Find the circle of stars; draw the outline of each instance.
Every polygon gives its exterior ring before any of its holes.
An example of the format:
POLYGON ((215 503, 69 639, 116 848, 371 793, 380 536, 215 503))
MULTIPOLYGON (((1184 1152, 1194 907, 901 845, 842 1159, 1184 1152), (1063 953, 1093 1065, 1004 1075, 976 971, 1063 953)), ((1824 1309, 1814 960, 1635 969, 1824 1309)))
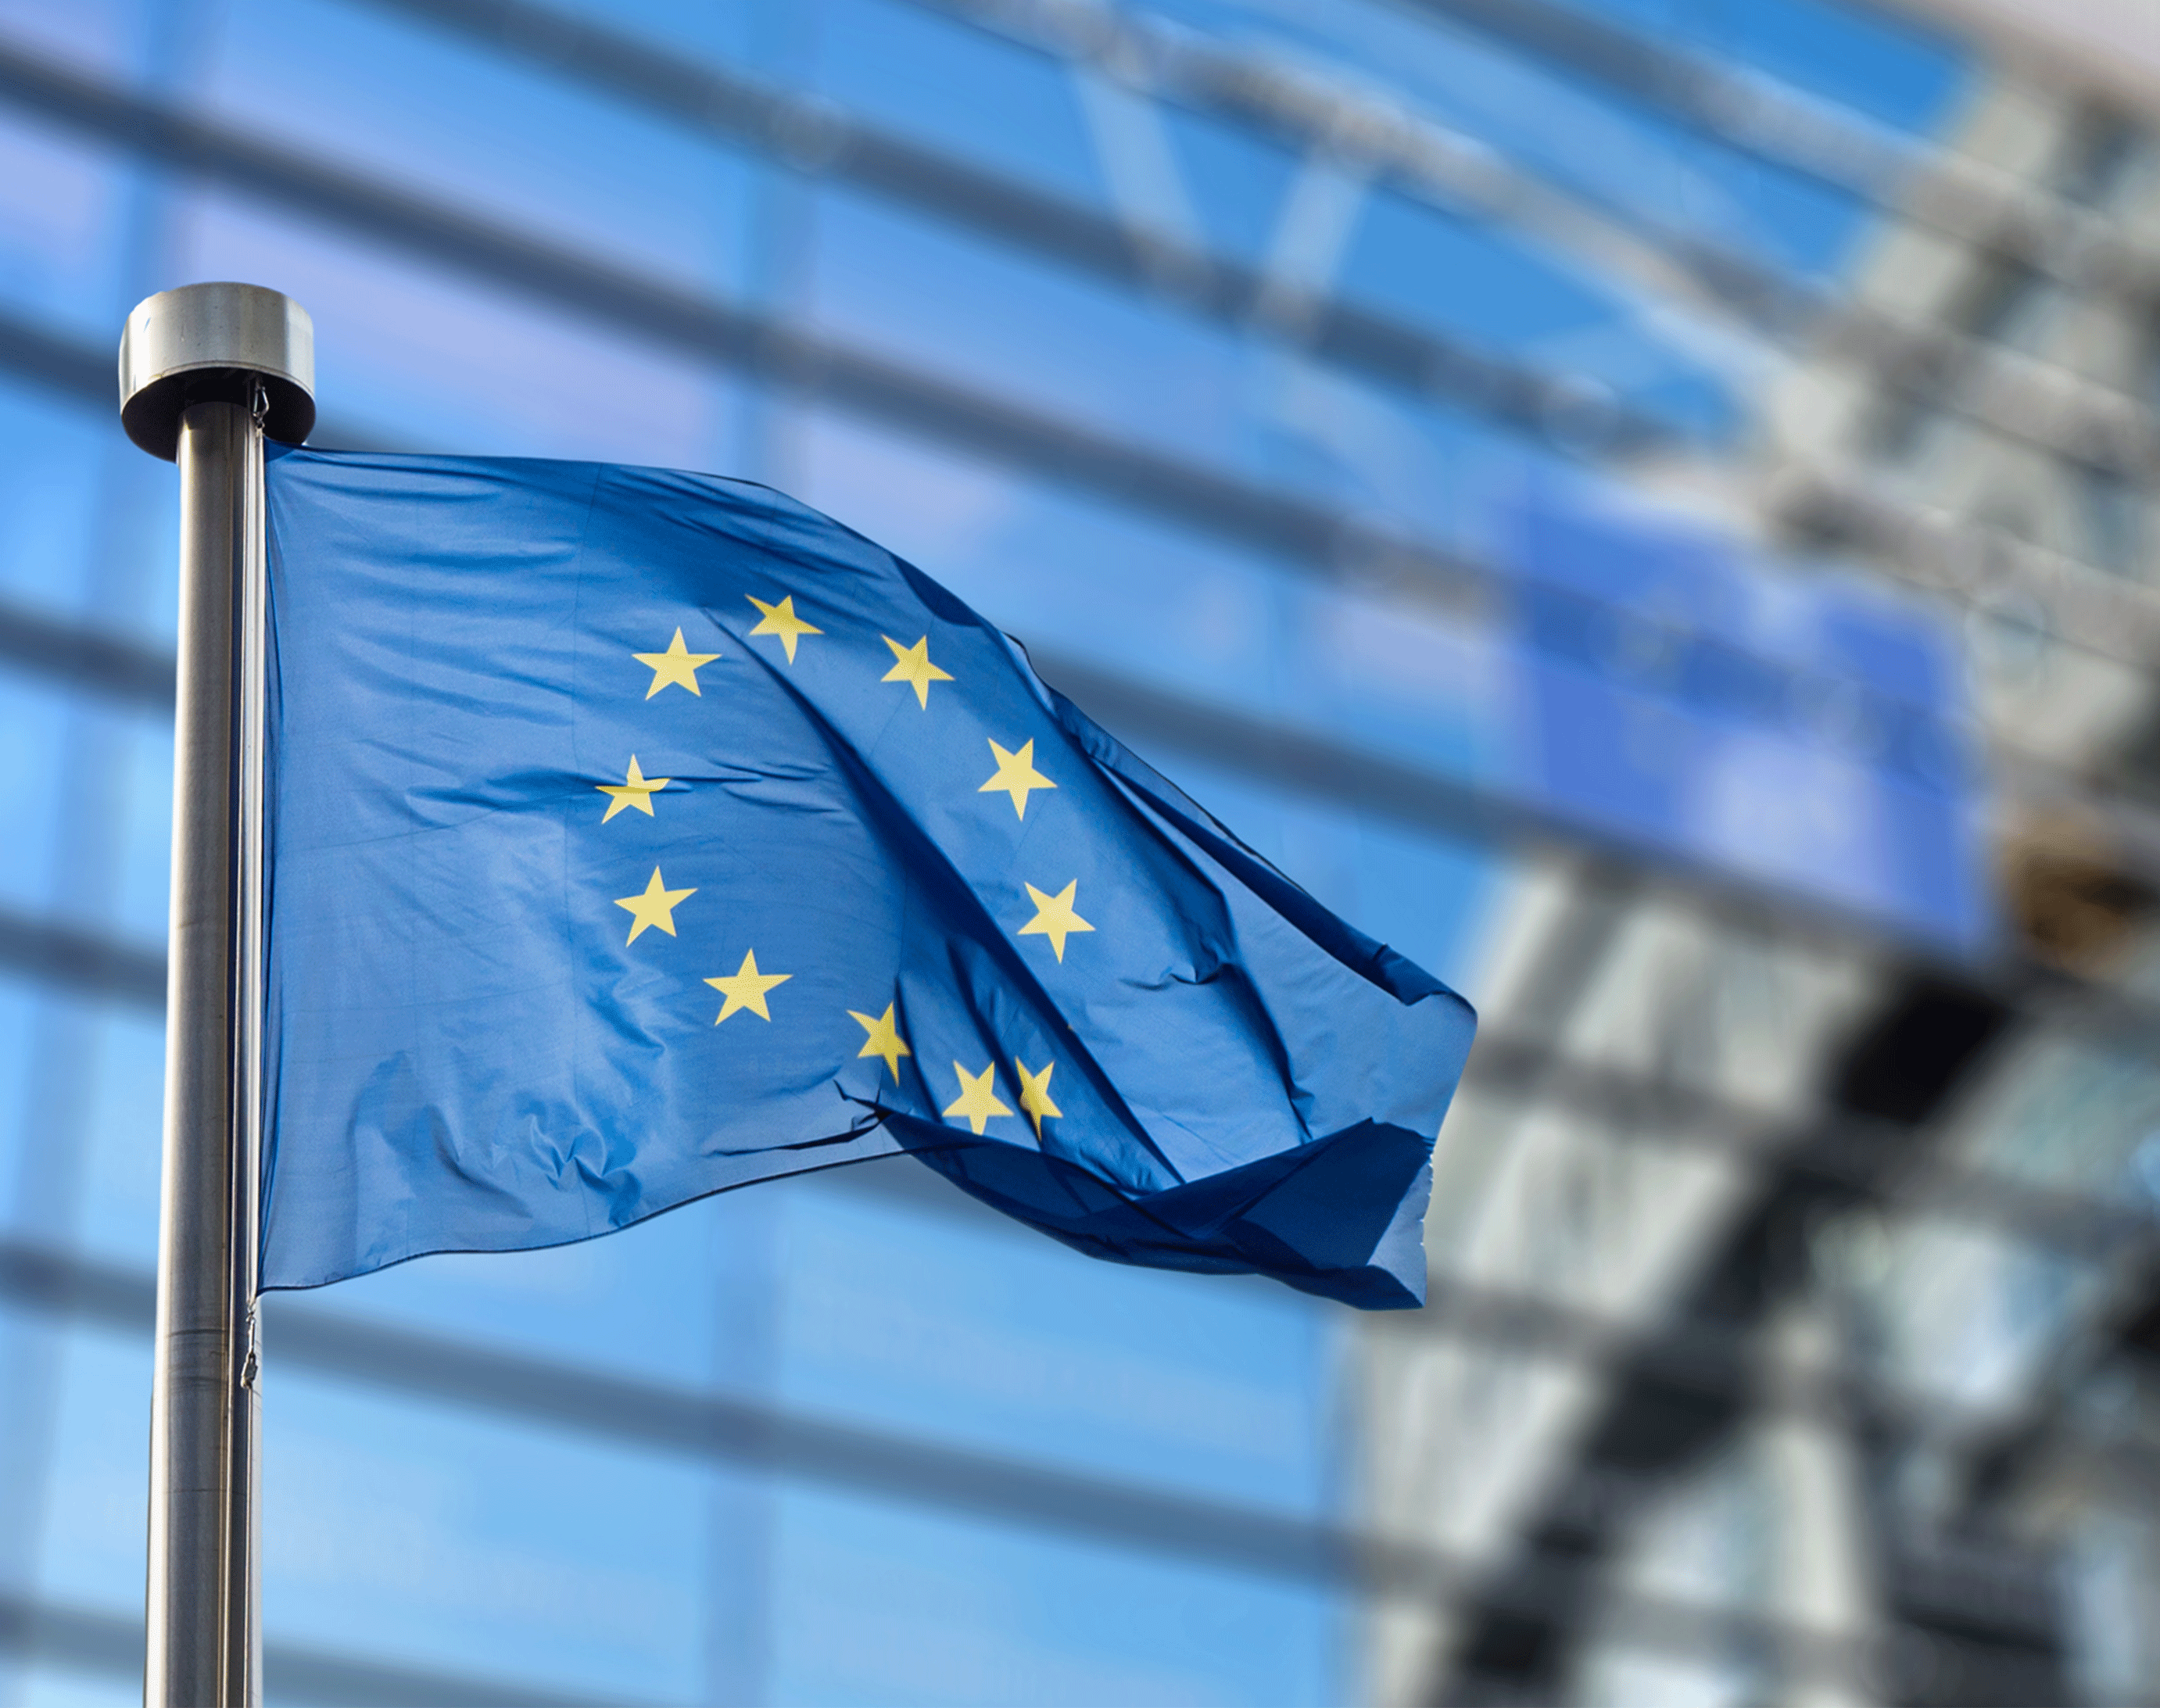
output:
MULTIPOLYGON (((1014 750, 988 739, 994 770, 974 792, 1007 796, 1018 822, 1025 822, 1031 795, 1060 787, 1036 766, 1036 739, 1030 737, 1014 750)), ((768 996, 795 975, 761 969, 754 947, 746 947, 736 972, 703 979, 724 998, 714 1026, 745 1011, 771 1022, 768 996)), ((1046 937, 1056 963, 1062 964, 1070 937, 1097 929, 1077 911, 1077 878, 1054 894, 1023 884, 1036 911, 1016 934, 1046 937)), ((698 671, 724 657, 720 651, 692 652, 678 625, 664 650, 631 654, 652 674, 643 697, 649 701, 672 686, 703 698, 698 671)), ((979 1137, 990 1119, 1012 1117, 1015 1111, 1000 1097, 994 1060, 973 1072, 954 1061, 959 1095, 939 1112, 946 1120, 964 1121, 979 1137)), ((651 929, 676 937, 675 910, 698 892, 696 885, 670 889, 657 864, 642 890, 614 901, 631 916, 626 947, 651 929)), ((893 662, 880 680, 911 688, 921 710, 929 711, 932 686, 956 680, 930 657, 930 636, 926 633, 910 646, 881 636, 893 662)), ((796 665, 802 641, 826 632, 797 612, 793 594, 785 592, 775 601, 745 595, 761 615, 746 636, 778 641, 787 666, 796 665)), ((896 1016, 898 1003, 889 1000, 880 1015, 847 1010, 865 1035, 855 1058, 880 1060, 896 1087, 901 1080, 901 1062, 914 1056, 896 1016)), ((1045 1121, 1063 1117, 1050 1091, 1055 1061, 1033 1070, 1018 1055, 1012 1059, 1020 1112, 1041 1141, 1045 1121)), ((593 786, 610 798, 602 824, 629 808, 654 818, 653 796, 669 788, 673 779, 646 776, 633 754, 621 782, 593 786)))

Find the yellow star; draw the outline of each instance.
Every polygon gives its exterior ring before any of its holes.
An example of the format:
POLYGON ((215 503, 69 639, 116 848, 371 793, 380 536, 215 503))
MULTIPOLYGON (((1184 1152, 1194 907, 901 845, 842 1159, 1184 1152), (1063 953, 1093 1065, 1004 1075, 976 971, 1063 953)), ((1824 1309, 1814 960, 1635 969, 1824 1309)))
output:
POLYGON ((1032 1074, 1016 1055, 1015 1063, 1022 1087, 1020 1097, 1020 1108, 1032 1119, 1039 1142, 1041 1136, 1042 1120, 1046 1117, 1062 1118, 1062 1112, 1050 1098, 1047 1088, 1055 1065, 1054 1061, 1046 1064, 1039 1074, 1032 1074))
POLYGON ((624 785, 595 785, 598 791, 610 795, 611 802, 602 818, 604 824, 626 807, 634 807, 649 816, 655 816, 650 797, 655 792, 667 787, 671 778, 647 779, 642 774, 635 754, 631 757, 624 785))
POLYGON ((881 680, 885 682, 904 682, 913 687, 922 707, 926 709, 930 684, 936 681, 952 681, 953 677, 929 662, 927 634, 912 646, 905 648, 889 636, 882 636, 897 662, 881 680))
POLYGON ((1047 896, 1030 883, 1025 886, 1038 911, 1033 920, 1020 928, 1019 935, 1043 934, 1050 937, 1057 961, 1062 962, 1066 939, 1069 933, 1093 932, 1094 927, 1077 915, 1072 907, 1077 885, 1076 879, 1055 896, 1047 896))
POLYGON ((749 594, 745 597, 763 613, 761 622, 748 632, 752 636, 762 635, 776 636, 781 640, 788 663, 795 662, 797 644, 802 635, 821 635, 824 631, 798 617, 794 611, 791 594, 773 605, 749 594))
POLYGON ((633 658, 653 670, 653 679, 645 698, 648 700, 672 683, 684 686, 694 696, 702 696, 695 670, 718 657, 720 654, 693 654, 686 651, 682 631, 678 626, 668 648, 663 652, 636 653, 633 658))
POLYGON ((634 921, 626 942, 634 943, 639 935, 649 927, 657 927, 672 937, 677 933, 672 921, 672 911, 681 901, 695 893, 695 888, 670 890, 664 887, 659 868, 656 866, 645 891, 640 896, 617 899, 615 904, 631 912, 634 921))
POLYGON ((1032 768, 1033 739, 1029 740, 1016 754, 1009 752, 994 740, 989 741, 997 766, 996 775, 979 787, 979 793, 1002 790, 1010 793, 1017 817, 1024 819, 1027 794, 1033 789, 1055 789, 1057 786, 1032 768))
POLYGON ((897 1063, 900 1057, 911 1056, 911 1049, 900 1038, 895 1021, 895 1004, 889 1004, 881 1016, 875 1018, 858 1011, 849 1010, 851 1017, 865 1028, 868 1036, 857 1057, 881 1056, 885 1060, 896 1084, 898 1078, 897 1063))
POLYGON ((726 999, 714 1023, 717 1026, 738 1010, 748 1010, 769 1022, 771 1018, 766 1000, 766 993, 794 976, 788 974, 761 974, 752 951, 747 951, 737 973, 730 977, 706 979, 704 982, 724 993, 726 999))
POLYGON ((962 1088, 960 1097, 941 1112, 946 1117, 958 1115, 967 1118, 975 1135, 983 1134, 986 1120, 990 1117, 1009 1115, 1013 1112, 995 1097, 994 1084, 994 1063, 986 1066, 979 1076, 971 1077, 957 1060, 953 1065, 962 1088))

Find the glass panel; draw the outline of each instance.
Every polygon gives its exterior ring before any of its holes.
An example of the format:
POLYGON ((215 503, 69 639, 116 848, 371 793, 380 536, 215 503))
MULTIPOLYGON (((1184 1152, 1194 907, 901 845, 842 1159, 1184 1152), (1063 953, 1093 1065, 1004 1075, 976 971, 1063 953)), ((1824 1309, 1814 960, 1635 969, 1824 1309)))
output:
POLYGON ((403 185, 485 220, 606 260, 606 264, 689 287, 739 288, 744 164, 695 134, 641 112, 634 104, 579 88, 396 15, 324 0, 234 0, 219 57, 198 87, 231 122, 283 138, 288 146, 403 185))
POLYGON ((1324 1308, 1280 1289, 1228 1280, 1196 1289, 1172 1276, 1093 1261, 957 1202, 944 1215, 884 1201, 839 1181, 788 1192, 781 1254, 779 1397, 786 1404, 901 1436, 939 1440, 1001 1460, 1045 1461, 1078 1467, 1120 1486, 1181 1490, 1193 1499, 1319 1514, 1331 1503, 1335 1453, 1324 1387, 1335 1326, 1324 1308))
POLYGON ((11 605, 70 616, 91 615, 88 564, 96 547, 111 418, 0 375, 0 511, 8 523, 0 532, 0 597, 11 605))
POLYGON ((807 1489, 789 1494, 779 1507, 772 1570, 776 1622, 769 1699, 779 1704, 1046 1705, 1071 1708, 1104 1703, 1320 1705, 1340 1701, 1340 1675, 1330 1668, 1342 1616, 1326 1595, 1303 1587, 1017 1531, 967 1519, 807 1489))
POLYGON ((156 1260, 162 1139, 164 1038, 163 1016, 153 1010, 133 1013, 115 1009, 100 1013, 82 1047, 84 1090, 79 1119, 82 1138, 75 1209, 75 1238, 84 1254, 122 1265, 148 1280, 156 1260))
POLYGON ((696 1464, 513 1421, 415 1404, 288 1369, 275 1382, 276 1425, 264 1441, 264 1622, 283 1641, 366 1662, 518 1682, 547 1695, 688 1702, 702 1696, 699 1600, 708 1548, 711 1475, 696 1464))
POLYGON ((486 454, 596 457, 696 468, 725 463, 729 384, 675 348, 484 285, 454 272, 288 221, 240 200, 208 194, 186 205, 179 247, 181 270, 196 277, 275 278, 314 318, 322 443, 363 442, 486 454))
MULTIPOLYGON (((127 304, 122 299, 129 180, 122 156, 18 112, 0 109, 0 313, 68 338, 83 338, 103 350, 127 304)), ((77 16, 73 8, 55 8, 55 14, 77 16)), ((0 22, 0 43, 13 34, 0 22)))
POLYGON ((890 0, 823 0, 819 8, 818 88, 845 108, 1009 174, 1016 174, 1087 202, 1100 204, 1100 179, 1069 76, 1057 62, 928 10, 890 0))

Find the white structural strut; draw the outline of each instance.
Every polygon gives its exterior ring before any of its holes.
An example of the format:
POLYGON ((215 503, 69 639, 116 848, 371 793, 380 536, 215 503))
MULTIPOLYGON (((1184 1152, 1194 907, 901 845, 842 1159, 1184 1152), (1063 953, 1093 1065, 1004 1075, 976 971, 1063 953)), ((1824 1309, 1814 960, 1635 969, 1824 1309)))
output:
MULTIPOLYGON (((1238 119, 1313 148, 1455 215, 1490 221, 1561 253, 1648 301, 1675 304, 1771 353, 1898 377, 1940 407, 2001 436, 2120 469, 2142 483, 2160 483, 2160 441, 2137 397, 2069 369, 2039 363, 1958 330, 1835 294, 1680 229, 1618 210, 1523 168, 1477 138, 1312 65, 1218 44, 1095 0, 917 0, 921 3, 1196 111, 1238 119)), ((2087 252, 2110 236, 2105 219, 2028 191, 2012 206, 1983 167, 1939 156, 1907 163, 1904 175, 1881 173, 1882 199, 1924 163, 1927 195, 1890 203, 1903 219, 1955 205, 1968 237, 2004 236, 2001 221, 2041 220, 2016 246, 2043 257, 2078 255, 2081 272, 2108 272, 2087 252)), ((2137 259, 2110 250, 2111 266, 2137 259)), ((2137 277, 2156 276, 2147 256, 2137 277)))
POLYGON ((1893 0, 1897 8, 1981 39, 1996 57, 2054 84, 2104 91, 2116 101, 2148 109, 2160 101, 2160 22, 2148 0, 2050 0, 2047 5, 2031 4, 2028 0, 1893 0))
POLYGON ((264 601, 267 573, 263 486, 265 434, 302 440, 314 423, 312 326, 304 312, 278 293, 246 284, 190 285, 148 299, 129 315, 119 352, 122 423, 138 445, 178 462, 181 478, 179 631, 160 1243, 152 1417, 145 1708, 256 1708, 261 1699, 258 1554, 257 1334, 261 1082, 264 601))

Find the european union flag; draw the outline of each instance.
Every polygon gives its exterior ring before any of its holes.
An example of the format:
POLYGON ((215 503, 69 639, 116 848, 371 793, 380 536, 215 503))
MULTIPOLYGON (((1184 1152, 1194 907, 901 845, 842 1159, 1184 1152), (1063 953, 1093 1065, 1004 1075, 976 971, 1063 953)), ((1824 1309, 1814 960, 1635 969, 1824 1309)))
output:
POLYGON ((1094 1255, 1166 1268, 1261 1273, 1364 1307, 1420 1303, 1430 1152, 1475 1025, 1468 1005, 1429 974, 1338 921, 1037 678, 1020 649, 919 571, 827 518, 763 488, 705 476, 587 464, 277 449, 270 460, 268 1110, 264 1285, 304 1288, 436 1251, 525 1249, 605 1233, 706 1194, 771 1177, 905 1150, 995 1207, 1094 1255))

